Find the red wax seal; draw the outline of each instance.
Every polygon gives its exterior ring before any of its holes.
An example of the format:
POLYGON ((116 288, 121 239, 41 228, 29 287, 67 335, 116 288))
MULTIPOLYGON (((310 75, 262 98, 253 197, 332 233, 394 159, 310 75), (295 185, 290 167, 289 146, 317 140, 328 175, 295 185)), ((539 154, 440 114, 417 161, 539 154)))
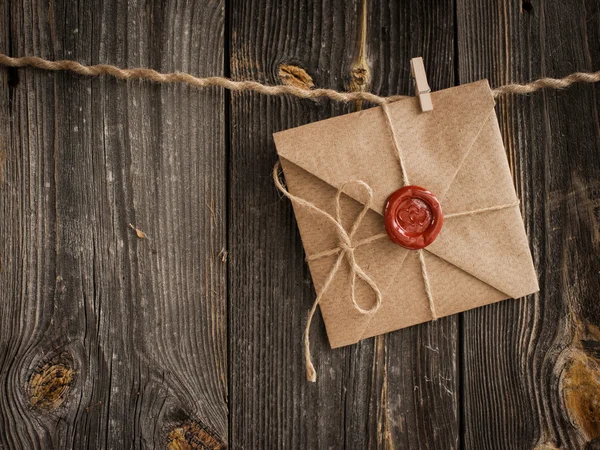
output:
POLYGON ((443 223, 443 214, 440 203, 432 193, 418 186, 404 186, 392 194, 387 200, 384 217, 386 231, 391 241, 406 248, 415 250, 424 248, 433 242, 441 230, 443 223))

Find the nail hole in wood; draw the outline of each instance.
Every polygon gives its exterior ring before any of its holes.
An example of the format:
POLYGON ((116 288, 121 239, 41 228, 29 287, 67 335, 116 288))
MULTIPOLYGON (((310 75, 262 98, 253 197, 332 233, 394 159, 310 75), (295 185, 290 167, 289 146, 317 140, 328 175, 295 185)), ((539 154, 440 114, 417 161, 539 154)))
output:
POLYGON ((533 12, 534 6, 533 8, 533 4, 530 1, 526 0, 524 0, 522 3, 522 10, 525 12, 529 13, 533 12))
POLYGON ((7 71, 7 83, 9 87, 16 87, 19 83, 19 73, 18 69, 13 67, 9 67, 7 71))

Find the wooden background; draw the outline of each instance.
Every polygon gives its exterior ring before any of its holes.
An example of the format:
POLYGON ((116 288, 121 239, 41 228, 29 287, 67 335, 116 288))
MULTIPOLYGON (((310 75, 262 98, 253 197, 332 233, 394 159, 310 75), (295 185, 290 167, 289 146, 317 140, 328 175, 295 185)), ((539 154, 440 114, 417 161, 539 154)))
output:
MULTIPOLYGON (((306 314, 315 296, 290 204, 279 197, 269 176, 276 157, 271 133, 371 105, 345 105, 193 88, 0 68, 0 148, 5 158, 0 191, 0 449, 198 448, 275 449, 286 448, 563 449, 600 448, 600 98, 594 85, 499 99, 498 114, 541 284, 539 295, 512 300, 371 339, 343 349, 329 350, 320 315, 313 329, 313 353, 321 374, 317 384, 306 383, 300 342, 306 314), (129 224, 147 234, 142 239, 129 224)), ((310 0, 135 0, 0 0, 0 53, 131 67, 148 66, 161 71, 187 71, 199 76, 222 75, 264 82, 371 91, 383 95, 412 93, 408 59, 422 54, 433 90, 486 78, 494 85, 600 69, 600 2, 596 0, 438 0, 434 1, 310 0)))

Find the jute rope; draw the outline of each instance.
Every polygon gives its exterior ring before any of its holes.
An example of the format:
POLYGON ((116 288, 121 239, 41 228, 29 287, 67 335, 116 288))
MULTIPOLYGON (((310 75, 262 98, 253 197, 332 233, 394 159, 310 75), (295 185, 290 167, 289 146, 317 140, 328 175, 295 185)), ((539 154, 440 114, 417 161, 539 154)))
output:
MULTIPOLYGON (((102 64, 94 65, 83 65, 75 61, 69 60, 50 61, 36 56, 12 57, 0 53, 0 65, 11 67, 32 67, 43 70, 52 71, 68 71, 87 76, 95 76, 106 75, 125 80, 146 80, 158 83, 184 83, 199 87, 219 87, 235 91, 252 91, 271 96, 288 94, 296 97, 313 99, 324 97, 341 102, 349 102, 361 100, 380 105, 397 100, 403 96, 380 96, 367 92, 341 92, 330 89, 304 89, 296 86, 284 85, 271 86, 252 81, 234 81, 224 77, 210 77, 200 78, 184 72, 161 73, 149 68, 141 68, 123 69, 113 65, 102 64)), ((563 89, 568 87, 577 82, 594 83, 600 81, 600 71, 588 73, 577 72, 560 79, 552 78, 542 78, 526 84, 510 84, 496 88, 492 90, 494 97, 510 94, 528 94, 544 88, 563 89)))
MULTIPOLYGON (((307 379, 312 382, 316 382, 316 371, 312 362, 310 348, 310 331, 312 320, 318 306, 328 290, 344 259, 346 259, 350 268, 351 278, 351 299, 353 307, 362 315, 373 315, 380 309, 382 301, 382 294, 376 283, 363 270, 357 263, 354 254, 356 248, 388 237, 386 233, 380 233, 353 244, 352 239, 373 201, 373 190, 368 184, 360 180, 354 180, 344 184, 337 190, 335 198, 335 217, 320 208, 313 203, 290 193, 281 181, 281 165, 278 161, 273 168, 273 179, 278 190, 286 197, 299 206, 305 207, 327 219, 335 228, 338 238, 338 247, 307 256, 308 262, 331 256, 337 255, 336 260, 313 304, 309 312, 304 334, 304 346, 305 362, 307 379), (341 196, 346 187, 351 184, 357 184, 367 192, 368 198, 352 226, 350 232, 346 231, 341 221, 341 196), (355 294, 357 276, 365 282, 376 295, 376 302, 371 308, 365 309, 358 305, 355 294)), ((396 155, 398 159, 404 185, 409 185, 409 179, 400 145, 393 127, 387 104, 383 104, 382 109, 384 113, 396 155)), ((432 320, 438 319, 429 276, 427 271, 423 249, 417 250, 420 264, 424 291, 428 300, 432 320)), ((483 213, 502 210, 518 206, 519 200, 511 203, 444 215, 445 219, 475 215, 483 213)))

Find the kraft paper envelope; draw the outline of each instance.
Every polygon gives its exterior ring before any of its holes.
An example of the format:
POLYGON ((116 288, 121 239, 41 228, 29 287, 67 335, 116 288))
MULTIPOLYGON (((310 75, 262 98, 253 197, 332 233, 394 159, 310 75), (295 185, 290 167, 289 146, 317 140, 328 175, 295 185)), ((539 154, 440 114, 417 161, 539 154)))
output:
MULTIPOLYGON (((422 113, 417 98, 410 98, 389 104, 389 111, 411 185, 420 186, 434 193, 440 202, 445 215, 516 203, 516 196, 494 108, 495 104, 487 80, 432 93, 434 110, 422 113)), ((401 171, 382 108, 377 107, 276 133, 274 137, 289 192, 334 215, 336 191, 347 182, 361 180, 374 189, 373 202, 352 240, 357 241, 385 232, 383 214, 387 197, 403 186, 401 171)), ((423 251, 437 316, 446 316, 509 298, 516 298, 539 291, 538 284, 522 219, 518 205, 504 209, 447 218, 437 239, 423 251)), ((427 321, 432 319, 417 251, 405 249, 386 238, 355 248, 356 262, 376 284, 382 294, 381 308, 373 315, 360 314, 351 302, 350 266, 342 263, 320 305, 330 343, 333 348, 355 343, 359 340, 427 321)), ((294 210, 307 257, 339 247, 339 238, 331 222, 305 207, 294 203, 294 210)), ((352 185, 345 188, 341 200, 342 223, 348 231, 366 200, 364 191, 352 185)), ((308 261, 316 292, 320 293, 337 257, 332 255, 308 261)), ((356 302, 365 309, 375 303, 375 295, 366 283, 357 282, 356 302)))

